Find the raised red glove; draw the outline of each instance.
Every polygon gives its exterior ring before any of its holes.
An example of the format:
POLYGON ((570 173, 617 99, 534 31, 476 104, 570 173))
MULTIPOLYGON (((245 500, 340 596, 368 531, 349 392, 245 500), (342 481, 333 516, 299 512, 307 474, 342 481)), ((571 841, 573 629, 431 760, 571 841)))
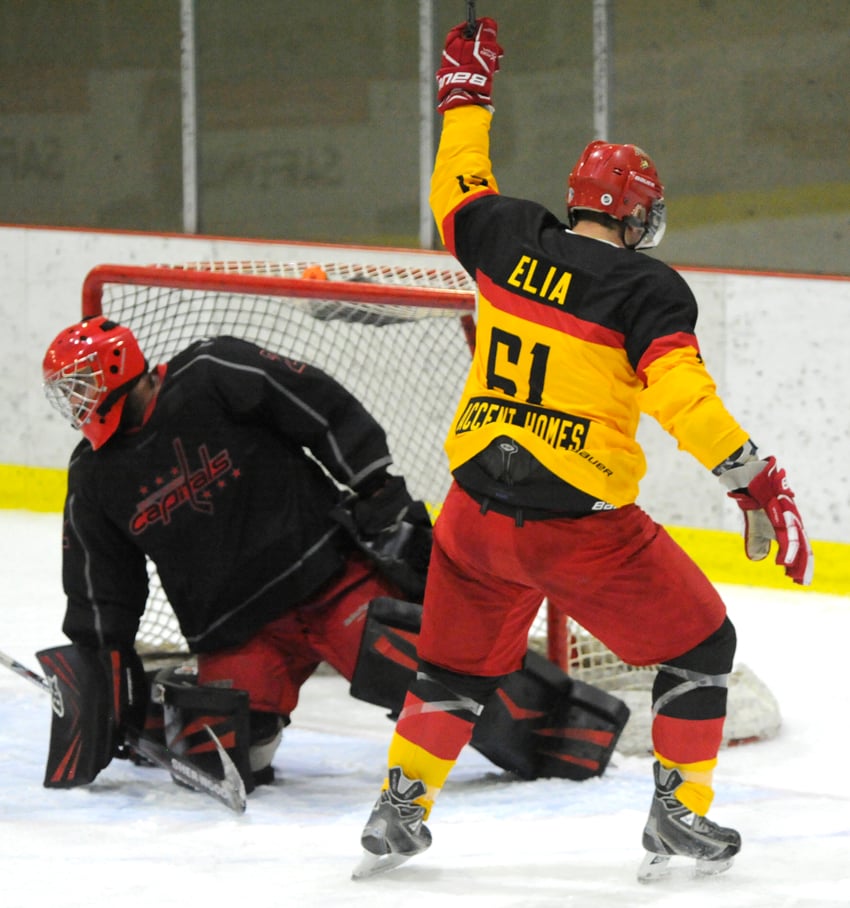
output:
MULTIPOLYGON (((784 470, 777 466, 775 458, 771 456, 764 463, 764 468, 751 479, 745 489, 727 493, 743 511, 745 519, 745 550, 750 560, 761 560, 768 555, 771 540, 776 540, 778 547, 776 564, 783 566, 787 575, 796 583, 808 586, 812 580, 814 565, 814 556, 784 470)), ((727 476, 735 471, 729 470, 727 476)))
POLYGON ((504 51, 497 42, 497 25, 494 19, 484 17, 476 20, 476 28, 472 37, 467 37, 466 32, 469 24, 465 22, 451 29, 447 35, 440 66, 437 72, 437 110, 441 113, 454 107, 466 105, 482 105, 492 110, 491 98, 493 77, 499 68, 499 61, 504 51))

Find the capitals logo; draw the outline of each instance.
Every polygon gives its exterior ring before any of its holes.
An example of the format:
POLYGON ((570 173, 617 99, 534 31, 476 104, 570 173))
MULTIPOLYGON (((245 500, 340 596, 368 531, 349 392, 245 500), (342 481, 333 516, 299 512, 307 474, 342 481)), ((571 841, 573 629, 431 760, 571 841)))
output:
POLYGON ((201 444, 197 450, 198 466, 191 467, 181 440, 175 437, 173 444, 177 462, 170 472, 172 478, 167 481, 158 477, 155 482, 156 488, 150 495, 146 487, 141 490, 145 497, 139 503, 130 521, 129 530, 135 535, 140 535, 151 526, 158 524, 166 525, 170 523, 174 512, 180 507, 187 506, 194 511, 209 515, 213 514, 212 492, 216 487, 223 488, 226 484, 225 478, 229 473, 233 479, 239 479, 239 472, 233 465, 229 454, 225 449, 211 456, 206 446, 201 444))

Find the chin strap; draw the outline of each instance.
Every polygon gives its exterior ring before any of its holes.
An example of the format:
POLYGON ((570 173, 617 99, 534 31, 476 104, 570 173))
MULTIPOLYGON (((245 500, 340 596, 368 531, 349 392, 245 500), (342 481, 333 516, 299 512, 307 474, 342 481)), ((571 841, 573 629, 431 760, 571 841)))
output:
POLYGON ((102 419, 106 417, 112 408, 124 397, 130 394, 140 381, 146 376, 150 374, 149 372, 147 360, 145 360, 143 371, 112 390, 97 407, 95 411, 96 415, 102 419))

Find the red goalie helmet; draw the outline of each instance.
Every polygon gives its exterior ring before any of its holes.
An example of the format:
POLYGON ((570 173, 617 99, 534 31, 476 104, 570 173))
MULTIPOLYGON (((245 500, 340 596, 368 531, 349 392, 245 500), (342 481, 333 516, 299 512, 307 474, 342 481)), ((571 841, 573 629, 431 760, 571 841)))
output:
POLYGON ((128 394, 147 370, 147 363, 131 330, 100 316, 84 320, 61 331, 50 345, 43 360, 44 389, 48 400, 74 427, 81 430, 94 449, 101 447, 117 430, 128 394))
POLYGON ((568 225, 575 226, 575 211, 586 210, 607 214, 640 232, 640 238, 630 248, 651 248, 659 244, 666 228, 666 215, 663 197, 664 191, 653 162, 645 152, 633 145, 611 144, 596 139, 587 146, 569 176, 567 200, 568 225))

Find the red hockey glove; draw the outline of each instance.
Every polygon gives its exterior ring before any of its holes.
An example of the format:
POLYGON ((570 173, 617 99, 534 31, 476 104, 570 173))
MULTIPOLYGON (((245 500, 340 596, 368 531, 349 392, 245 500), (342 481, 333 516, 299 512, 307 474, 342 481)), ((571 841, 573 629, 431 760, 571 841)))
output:
POLYGON ((465 33, 468 26, 466 22, 451 29, 447 35, 440 68, 437 72, 437 110, 441 113, 454 107, 468 105, 482 105, 492 110, 491 98, 493 76, 498 70, 503 50, 497 42, 497 24, 493 19, 485 17, 476 20, 476 29, 472 37, 467 37, 465 33))
MULTIPOLYGON (((785 572, 796 584, 809 585, 813 578, 814 556, 784 470, 779 468, 774 457, 770 457, 765 461, 758 461, 765 466, 749 482, 746 487, 728 493, 743 511, 745 522, 745 551, 750 560, 762 560, 769 552, 771 540, 775 540, 778 545, 776 564, 784 566, 785 572)), ((728 485, 737 470, 732 469, 723 475, 724 484, 728 485)), ((755 464, 751 463, 737 469, 752 468, 755 464)))

